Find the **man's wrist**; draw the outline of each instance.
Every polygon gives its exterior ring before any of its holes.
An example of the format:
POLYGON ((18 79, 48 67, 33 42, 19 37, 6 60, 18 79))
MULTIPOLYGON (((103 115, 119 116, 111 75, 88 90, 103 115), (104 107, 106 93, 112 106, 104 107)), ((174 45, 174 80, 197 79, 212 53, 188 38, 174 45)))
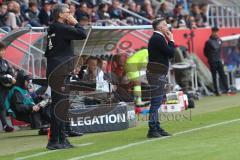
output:
POLYGON ((79 27, 80 25, 81 24, 77 23, 73 26, 75 27, 79 27))

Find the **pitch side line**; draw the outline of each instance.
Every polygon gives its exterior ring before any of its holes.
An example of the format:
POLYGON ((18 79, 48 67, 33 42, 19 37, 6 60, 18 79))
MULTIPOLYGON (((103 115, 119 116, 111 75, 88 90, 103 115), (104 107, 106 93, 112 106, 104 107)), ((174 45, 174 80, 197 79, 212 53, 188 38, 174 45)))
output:
MULTIPOLYGON (((19 157, 14 160, 25 160, 31 158, 32 158, 44 155, 51 153, 62 151, 63 150, 50 150, 52 151, 47 151, 41 152, 34 154, 23 157, 19 157)), ((83 144, 77 144, 73 146, 79 147, 91 145, 94 143, 85 143, 83 144)))
MULTIPOLYGON (((161 140, 166 139, 172 137, 170 136, 166 137, 158 138, 155 139, 147 140, 134 143, 130 143, 130 144, 118 147, 117 147, 103 151, 98 152, 81 156, 68 159, 66 160, 79 160, 92 157, 103 155, 107 153, 113 152, 121 150, 135 146, 147 143, 161 140)), ((232 119, 234 120, 225 121, 218 123, 205 126, 188 130, 176 133, 171 136, 183 135, 181 134, 183 134, 192 132, 200 130, 214 127, 231 123, 240 121, 240 119, 232 119)))

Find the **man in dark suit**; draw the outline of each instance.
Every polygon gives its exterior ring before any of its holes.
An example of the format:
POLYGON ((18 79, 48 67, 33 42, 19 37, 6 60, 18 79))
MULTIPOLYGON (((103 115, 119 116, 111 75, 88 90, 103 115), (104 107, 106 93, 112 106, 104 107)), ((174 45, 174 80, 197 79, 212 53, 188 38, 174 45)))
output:
POLYGON ((149 138, 157 138, 163 136, 169 136, 170 134, 163 130, 160 126, 158 111, 162 102, 163 96, 165 94, 164 91, 165 84, 167 83, 167 76, 169 65, 169 59, 173 58, 175 51, 175 47, 174 43, 173 34, 169 31, 168 26, 165 20, 165 19, 160 18, 162 19, 157 19, 153 21, 152 25, 154 30, 154 32, 152 36, 149 41, 148 47, 149 59, 147 67, 147 76, 148 82, 151 88, 150 92, 151 102, 151 106, 149 112, 149 128, 147 136, 149 138))
POLYGON ((68 77, 69 73, 73 71, 74 67, 74 53, 72 45, 72 40, 82 40, 86 38, 85 32, 76 19, 71 15, 67 4, 56 4, 53 8, 53 23, 49 26, 47 38, 47 46, 46 50, 45 55, 47 59, 47 71, 46 75, 48 80, 48 84, 51 88, 51 96, 52 100, 51 107, 50 138, 48 143, 47 148, 51 150, 58 149, 64 149, 73 147, 69 142, 66 137, 64 130, 65 126, 64 122, 68 122, 69 94, 69 90, 65 82, 66 77, 68 77))
POLYGON ((216 27, 214 27, 213 26, 211 35, 205 44, 204 49, 204 55, 207 57, 210 68, 210 70, 212 74, 213 83, 214 87, 214 91, 216 95, 216 96, 220 96, 219 90, 217 84, 217 72, 219 75, 219 77, 222 82, 223 86, 225 90, 223 93, 227 93, 229 92, 229 88, 227 82, 227 78, 224 71, 224 66, 222 62, 221 55, 221 50, 222 42, 218 35, 219 29, 216 27))

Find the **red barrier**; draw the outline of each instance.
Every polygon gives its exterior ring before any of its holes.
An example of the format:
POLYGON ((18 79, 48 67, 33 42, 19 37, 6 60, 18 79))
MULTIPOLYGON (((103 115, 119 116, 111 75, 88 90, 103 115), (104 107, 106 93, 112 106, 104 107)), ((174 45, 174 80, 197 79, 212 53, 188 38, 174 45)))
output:
MULTIPOLYGON (((195 35, 193 39, 194 49, 193 49, 196 54, 206 63, 206 59, 203 54, 203 48, 205 43, 209 37, 211 32, 211 28, 199 28, 193 30, 194 34, 195 35)), ((129 46, 129 43, 127 42, 131 42, 131 47, 135 49, 138 49, 142 47, 147 46, 147 42, 145 42, 136 37, 129 33, 128 33, 119 41, 118 48, 122 42, 129 46)), ((182 45, 186 47, 188 47, 188 41, 185 37, 184 39, 184 34, 189 34, 191 30, 187 29, 173 29, 174 38, 177 45, 182 45)), ((13 62, 19 64, 22 62, 23 58, 23 54, 18 50, 12 47, 9 47, 5 56, 6 58, 11 60, 13 62)), ((240 28, 221 28, 219 32, 220 37, 229 35, 240 34, 240 28)), ((27 42, 30 42, 30 33, 25 35, 20 38, 27 42)), ((40 33, 37 33, 32 35, 32 42, 39 37, 40 33)), ((21 44, 18 42, 13 42, 17 45, 19 45, 24 48, 28 50, 28 46, 21 44)), ((150 35, 152 34, 152 30, 148 30, 144 31, 146 34, 150 35)), ((134 30, 134 34, 141 35, 135 31, 134 30)), ((148 38, 143 38, 148 42, 148 38)), ((122 49, 127 49, 127 47, 125 48, 122 49)), ((2 36, 1 34, 0 37, 2 36)))
MULTIPOLYGON (((194 45, 194 51, 203 61, 204 63, 208 62, 206 60, 206 58, 203 53, 203 51, 205 43, 208 39, 211 33, 211 29, 209 28, 203 28, 201 29, 197 29, 193 30, 195 35, 193 39, 194 45)), ((187 46, 187 40, 184 38, 183 37, 184 33, 188 32, 189 33, 191 31, 187 30, 174 30, 174 35, 176 43, 176 44, 181 45, 187 46)), ((221 28, 219 32, 219 36, 221 37, 230 35, 239 34, 240 34, 240 28, 221 28)))
MULTIPOLYGON (((5 53, 4 57, 9 60, 15 64, 22 64, 24 53, 18 49, 15 48, 11 46, 9 46, 6 50, 6 55, 5 53)), ((13 44, 27 51, 29 51, 29 47, 28 45, 29 43, 33 43, 42 35, 39 33, 32 33, 30 34, 26 34, 20 37, 19 38, 25 42, 27 43, 25 44, 23 43, 18 41, 14 41, 13 44)), ((5 34, 0 34, 0 37, 3 37, 4 35, 5 34)))
MULTIPOLYGON (((206 59, 206 58, 203 53, 203 51, 204 45, 211 33, 211 28, 200 28, 192 30, 194 34, 193 41, 194 46, 193 47, 194 53, 195 53, 202 59, 205 64, 207 62, 206 59)), ((188 39, 186 38, 184 38, 184 34, 188 34, 189 35, 191 31, 188 29, 173 29, 173 32, 176 45, 182 45, 188 48, 188 39)), ((132 45, 132 46, 134 49, 138 49, 142 47, 147 46, 147 43, 134 36, 133 35, 128 33, 127 35, 123 37, 120 41, 120 43, 125 41, 129 41, 133 42, 132 45)), ((237 34, 240 34, 240 28, 221 28, 219 32, 219 35, 220 37, 225 36, 237 34)), ((144 31, 146 34, 151 35, 152 33, 152 31, 147 30, 149 31, 144 31)))

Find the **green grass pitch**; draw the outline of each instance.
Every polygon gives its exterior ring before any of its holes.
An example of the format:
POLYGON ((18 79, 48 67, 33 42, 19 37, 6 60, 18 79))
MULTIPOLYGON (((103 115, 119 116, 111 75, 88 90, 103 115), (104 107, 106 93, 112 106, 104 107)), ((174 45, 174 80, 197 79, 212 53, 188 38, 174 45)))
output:
POLYGON ((49 151, 45 148, 47 143, 47 136, 37 136, 37 130, 25 130, 12 133, 0 133, 0 160, 55 160, 75 160, 79 159, 94 160, 172 160, 176 159, 181 160, 238 160, 240 155, 240 96, 239 94, 235 96, 205 97, 196 102, 196 108, 191 111, 191 116, 189 110, 179 114, 186 115, 178 120, 170 119, 168 120, 165 118, 162 123, 163 128, 175 135, 167 138, 153 139, 150 140, 146 138, 147 130, 147 122, 140 120, 138 126, 127 130, 112 132, 108 132, 91 134, 87 134, 82 137, 70 138, 70 140, 76 147, 72 149, 53 151, 49 151))

